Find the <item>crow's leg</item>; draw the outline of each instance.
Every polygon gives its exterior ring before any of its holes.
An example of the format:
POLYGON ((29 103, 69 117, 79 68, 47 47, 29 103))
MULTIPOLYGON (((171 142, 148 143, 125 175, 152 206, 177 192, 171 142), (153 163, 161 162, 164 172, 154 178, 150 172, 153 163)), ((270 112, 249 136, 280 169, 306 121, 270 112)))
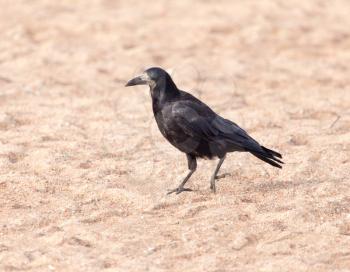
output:
POLYGON ((210 182, 210 189, 215 193, 216 191, 215 180, 217 177, 218 171, 219 173, 220 168, 226 157, 226 155, 221 158, 220 159, 212 176, 210 182))
POLYGON ((192 191, 192 190, 188 188, 184 188, 184 186, 191 176, 195 171, 197 167, 197 162, 195 157, 191 155, 187 154, 186 154, 188 162, 188 167, 190 171, 181 183, 176 189, 172 190, 169 191, 168 194, 174 193, 178 194, 184 191, 192 191))

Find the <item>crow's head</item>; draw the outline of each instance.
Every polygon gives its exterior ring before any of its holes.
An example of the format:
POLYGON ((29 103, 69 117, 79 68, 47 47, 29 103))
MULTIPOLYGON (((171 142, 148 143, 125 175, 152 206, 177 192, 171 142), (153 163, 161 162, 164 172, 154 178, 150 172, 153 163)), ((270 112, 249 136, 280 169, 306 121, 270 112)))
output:
POLYGON ((153 67, 148 69, 143 73, 141 75, 129 80, 125 86, 144 85, 148 85, 152 88, 151 89, 158 85, 158 86, 163 84, 170 80, 171 81, 172 81, 170 76, 166 71, 161 68, 155 67, 153 67))

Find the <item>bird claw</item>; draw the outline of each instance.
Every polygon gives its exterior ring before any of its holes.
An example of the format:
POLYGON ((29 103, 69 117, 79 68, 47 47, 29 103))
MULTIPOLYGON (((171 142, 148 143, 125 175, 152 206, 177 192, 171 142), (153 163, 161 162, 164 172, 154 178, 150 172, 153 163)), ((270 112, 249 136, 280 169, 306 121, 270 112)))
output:
POLYGON ((173 193, 180 194, 181 192, 188 191, 193 191, 193 190, 189 188, 179 187, 172 190, 168 190, 170 191, 166 194, 168 195, 173 193))
POLYGON ((223 173, 225 174, 217 175, 215 177, 216 180, 222 179, 228 176, 230 176, 230 174, 228 173, 223 173))
POLYGON ((215 192, 216 194, 216 189, 215 182, 211 182, 210 188, 214 194, 215 192))

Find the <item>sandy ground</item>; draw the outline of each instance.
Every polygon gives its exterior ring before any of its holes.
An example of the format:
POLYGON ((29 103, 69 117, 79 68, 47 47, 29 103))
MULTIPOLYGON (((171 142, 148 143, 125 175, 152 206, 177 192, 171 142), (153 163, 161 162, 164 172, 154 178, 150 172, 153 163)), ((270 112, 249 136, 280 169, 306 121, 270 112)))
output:
POLYGON ((307 271, 350 271, 350 15, 350 2, 346 0, 324 1, 227 1, 189 1, 81 0, 69 1, 33 0, 0 0, 0 271, 307 271), (170 69, 178 86, 197 95, 222 115, 235 121, 263 144, 284 153, 286 165, 281 172, 247 154, 230 154, 220 172, 227 175, 218 182, 216 196, 209 191, 209 178, 217 161, 200 161, 198 170, 188 184, 195 192, 166 196, 166 191, 176 186, 188 171, 185 156, 167 143, 159 133, 153 118, 148 90, 144 87, 124 88, 125 82, 146 67, 155 65, 170 69))

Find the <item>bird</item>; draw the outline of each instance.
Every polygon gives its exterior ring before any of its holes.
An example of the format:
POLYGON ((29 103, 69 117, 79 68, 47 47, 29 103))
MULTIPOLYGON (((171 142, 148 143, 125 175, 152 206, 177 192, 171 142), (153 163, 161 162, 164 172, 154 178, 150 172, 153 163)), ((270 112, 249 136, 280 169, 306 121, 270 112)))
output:
POLYGON ((215 180, 218 178, 218 173, 228 153, 233 152, 248 152, 263 161, 277 168, 282 168, 283 163, 281 154, 271 149, 269 149, 261 145, 255 140, 243 129, 233 122, 220 116, 216 113, 207 105, 189 93, 181 90, 177 87, 170 75, 163 69, 159 67, 153 67, 146 70, 140 75, 129 80, 124 86, 149 85, 153 112, 158 127, 162 135, 175 147, 186 155, 189 171, 177 188, 168 191, 168 194, 176 193, 177 194, 187 191, 193 191, 189 188, 185 188, 185 185, 197 168, 197 159, 219 159, 218 163, 210 179, 210 188, 215 194, 216 190, 215 180))

